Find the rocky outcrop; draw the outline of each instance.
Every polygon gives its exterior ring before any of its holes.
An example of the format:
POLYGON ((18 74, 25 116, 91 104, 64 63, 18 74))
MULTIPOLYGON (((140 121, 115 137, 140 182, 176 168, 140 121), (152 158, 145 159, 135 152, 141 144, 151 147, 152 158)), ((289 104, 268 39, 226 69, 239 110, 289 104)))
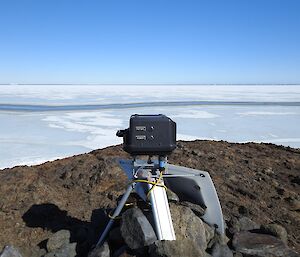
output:
MULTIPOLYGON (((14 246, 23 257, 38 257, 53 253, 57 250, 57 254, 64 254, 64 247, 48 250, 47 243, 54 234, 62 230, 69 231, 70 237, 66 244, 72 255, 76 249, 77 257, 85 257, 92 248, 108 220, 108 214, 116 207, 118 198, 123 194, 128 182, 118 163, 118 158, 130 158, 119 145, 84 154, 31 167, 21 166, 10 169, 0 170, 0 250, 7 245, 14 246)), ((210 255, 224 254, 229 249, 235 257, 246 257, 238 249, 232 246, 232 239, 245 232, 272 236, 283 244, 289 252, 300 251, 300 221, 299 216, 300 204, 300 150, 268 144, 234 144, 225 142, 199 141, 191 142, 178 142, 178 147, 169 158, 169 163, 208 171, 213 179, 219 196, 227 226, 226 234, 230 240, 218 238, 213 228, 204 223, 201 217, 204 210, 174 196, 169 196, 174 214, 177 208, 183 210, 198 227, 205 230, 194 235, 188 230, 193 229, 186 224, 185 228, 176 229, 178 233, 199 241, 202 248, 206 248, 205 252, 210 255)), ((151 245, 141 253, 139 249, 131 250, 120 233, 121 222, 116 219, 115 226, 109 235, 108 242, 111 256, 135 256, 144 254, 149 255, 151 245)), ((131 204, 140 209, 151 223, 149 210, 145 212, 140 200, 135 199, 131 204)))

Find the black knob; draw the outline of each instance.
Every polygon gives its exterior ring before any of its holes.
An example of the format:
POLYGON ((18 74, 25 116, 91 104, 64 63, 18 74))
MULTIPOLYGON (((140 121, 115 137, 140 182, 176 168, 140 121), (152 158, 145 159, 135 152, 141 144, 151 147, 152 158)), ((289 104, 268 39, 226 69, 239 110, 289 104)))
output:
POLYGON ((126 130, 119 130, 116 132, 116 136, 119 137, 124 137, 126 130))

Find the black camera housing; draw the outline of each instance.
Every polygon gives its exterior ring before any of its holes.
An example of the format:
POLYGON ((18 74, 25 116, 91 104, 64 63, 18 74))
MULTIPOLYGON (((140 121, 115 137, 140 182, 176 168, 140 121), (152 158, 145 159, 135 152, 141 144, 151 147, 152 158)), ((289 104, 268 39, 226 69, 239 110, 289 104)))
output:
POLYGON ((155 155, 164 156, 170 154, 176 147, 176 123, 168 117, 164 115, 160 114, 156 115, 141 115, 135 114, 130 117, 130 121, 129 128, 124 130, 119 130, 116 135, 123 138, 123 149, 127 152, 132 155, 155 155))

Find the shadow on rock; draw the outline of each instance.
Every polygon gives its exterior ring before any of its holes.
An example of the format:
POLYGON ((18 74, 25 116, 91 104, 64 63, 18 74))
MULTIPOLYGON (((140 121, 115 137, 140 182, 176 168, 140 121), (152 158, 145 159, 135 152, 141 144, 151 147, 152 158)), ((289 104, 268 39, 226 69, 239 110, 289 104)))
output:
MULTIPOLYGON (((45 204, 33 205, 31 207, 22 217, 24 221, 28 227, 36 228, 39 227, 52 232, 55 233, 59 231, 66 230, 70 232, 69 243, 76 243, 76 252, 78 257, 85 257, 91 248, 93 244, 95 244, 101 231, 102 231, 108 220, 106 215, 105 210, 101 209, 94 210, 91 218, 91 222, 83 221, 68 215, 67 211, 59 209, 56 205, 49 203, 45 204)), ((40 242, 39 247, 47 249, 47 243, 44 239, 44 241, 40 242)))

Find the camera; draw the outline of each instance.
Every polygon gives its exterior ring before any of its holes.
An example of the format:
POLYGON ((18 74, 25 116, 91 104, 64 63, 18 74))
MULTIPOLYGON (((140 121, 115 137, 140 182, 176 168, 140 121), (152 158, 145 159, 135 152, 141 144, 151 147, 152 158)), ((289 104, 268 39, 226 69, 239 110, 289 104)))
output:
POLYGON ((127 152, 132 155, 152 155, 165 156, 171 153, 176 147, 176 123, 168 117, 162 114, 154 115, 143 115, 135 114, 130 117, 129 128, 122 130, 117 131, 116 135, 119 137, 123 137, 123 149, 127 152))

